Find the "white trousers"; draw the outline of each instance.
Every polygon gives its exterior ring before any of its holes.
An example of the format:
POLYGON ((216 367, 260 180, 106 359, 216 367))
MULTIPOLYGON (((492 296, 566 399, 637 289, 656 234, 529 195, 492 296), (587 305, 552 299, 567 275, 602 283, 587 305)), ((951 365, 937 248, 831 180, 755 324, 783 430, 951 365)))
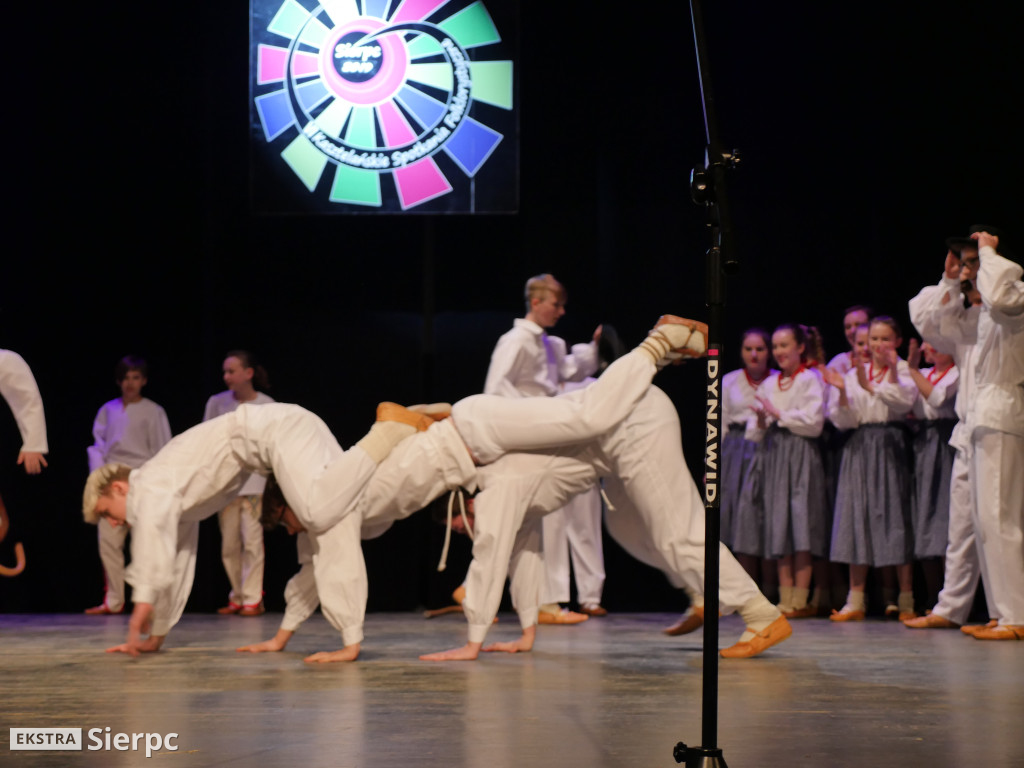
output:
POLYGON ((261 496, 239 496, 217 515, 222 539, 221 555, 222 562, 231 586, 228 602, 241 606, 254 606, 261 602, 263 595, 263 581, 265 557, 262 526, 260 522, 261 496))
POLYGON ((973 459, 971 476, 979 543, 985 570, 984 575, 986 592, 991 594, 994 614, 1002 625, 1024 626, 1024 437, 977 427, 972 436, 973 459))
POLYGON ((569 602, 570 597, 570 561, 576 584, 579 605, 600 604, 605 576, 602 542, 602 503, 599 486, 595 486, 576 496, 559 510, 543 518, 543 553, 545 572, 545 586, 541 596, 544 604, 569 602))
MULTIPOLYGON (((932 612, 957 624, 966 623, 973 605, 978 583, 983 574, 982 555, 977 545, 974 507, 971 494, 969 449, 956 451, 953 462, 951 476, 948 540, 945 558, 944 583, 932 612)), ((994 616, 994 608, 987 588, 985 592, 988 603, 990 616, 994 616)))
MULTIPOLYGON (((688 469, 683 452, 678 414, 670 399, 659 389, 651 387, 650 392, 637 407, 634 414, 602 441, 603 452, 610 458, 610 472, 605 475, 605 490, 611 504, 606 513, 605 521, 609 534, 634 557, 661 570, 673 585, 685 589, 692 602, 702 600, 704 593, 705 543, 705 512, 701 495, 688 469)), ((719 546, 719 610, 724 615, 732 613, 761 594, 755 583, 723 543, 719 546)))
POLYGON ((592 385, 554 397, 511 398, 489 395, 475 395, 459 401, 453 406, 452 420, 475 459, 482 464, 492 463, 508 451, 546 450, 584 443, 606 433, 625 418, 648 388, 657 369, 646 352, 634 350, 613 362, 592 385))
POLYGON ((113 527, 104 520, 100 520, 98 526, 98 549, 105 576, 105 592, 104 603, 109 610, 116 612, 122 610, 125 600, 125 565, 124 548, 128 532, 128 526, 121 526, 113 527))

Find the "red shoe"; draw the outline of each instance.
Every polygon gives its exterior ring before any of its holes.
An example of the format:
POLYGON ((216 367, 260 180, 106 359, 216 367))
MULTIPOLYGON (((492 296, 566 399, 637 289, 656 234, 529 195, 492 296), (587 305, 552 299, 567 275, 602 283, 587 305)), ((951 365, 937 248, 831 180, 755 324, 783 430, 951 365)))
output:
POLYGON ((262 615, 265 611, 265 607, 262 601, 260 602, 243 606, 238 612, 238 616, 252 617, 262 615))
POLYGON ((117 615, 122 613, 124 609, 123 604, 120 609, 115 611, 110 609, 105 602, 102 604, 91 608, 87 608, 83 613, 90 615, 117 615))
POLYGON ((218 609, 217 613, 221 615, 229 615, 239 613, 242 609, 243 606, 239 604, 230 601, 228 605, 218 609))
POLYGON ((600 604, 594 603, 589 603, 580 606, 579 612, 592 617, 601 617, 606 616, 608 612, 600 604))
POLYGON ((676 623, 662 630, 664 634, 671 636, 678 636, 691 633, 703 626, 704 620, 704 606, 691 606, 680 618, 676 623))

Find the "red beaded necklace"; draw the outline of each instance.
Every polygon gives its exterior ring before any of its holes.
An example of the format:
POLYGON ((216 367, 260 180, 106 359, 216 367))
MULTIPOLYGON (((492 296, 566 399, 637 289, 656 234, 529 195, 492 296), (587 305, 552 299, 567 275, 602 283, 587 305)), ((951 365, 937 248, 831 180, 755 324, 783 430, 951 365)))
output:
POLYGON ((932 378, 938 371, 937 367, 930 370, 927 376, 927 380, 934 385, 938 383, 954 366, 950 364, 946 369, 942 370, 936 378, 932 378))
POLYGON ((871 360, 869 367, 869 380, 876 383, 881 383, 884 379, 885 375, 889 368, 888 364, 883 368, 882 368, 877 379, 875 377, 874 373, 873 360, 871 360))
POLYGON ((752 378, 746 368, 742 368, 747 381, 751 388, 756 389, 762 381, 763 382, 768 376, 767 368, 765 374, 761 378, 756 380, 752 378))
POLYGON ((787 377, 787 381, 783 382, 783 373, 779 372, 778 387, 779 391, 786 391, 791 388, 797 377, 800 373, 806 370, 805 366, 801 363, 791 377, 787 377))

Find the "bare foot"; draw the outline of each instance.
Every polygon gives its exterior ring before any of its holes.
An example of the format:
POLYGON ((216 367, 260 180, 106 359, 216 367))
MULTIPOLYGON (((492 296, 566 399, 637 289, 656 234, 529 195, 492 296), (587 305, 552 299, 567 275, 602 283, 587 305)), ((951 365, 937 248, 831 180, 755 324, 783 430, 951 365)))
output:
POLYGON ((522 635, 517 640, 509 642, 501 642, 493 643, 482 649, 485 652, 499 652, 512 653, 527 652, 531 651, 534 643, 536 632, 536 625, 524 628, 522 635))
POLYGON ((360 649, 359 643, 331 652, 317 652, 305 658, 303 662, 310 663, 325 663, 346 662, 355 661, 358 657, 360 649))
POLYGON ((294 633, 292 630, 279 629, 274 637, 259 643, 247 645, 236 649, 239 652, 259 653, 264 652, 275 652, 283 650, 294 633))
POLYGON ((237 652, 257 653, 268 652, 274 652, 281 651, 282 647, 276 643, 274 639, 270 639, 259 643, 247 645, 236 649, 237 652))
POLYGON ((482 643, 471 643, 461 647, 435 653, 419 656, 420 660, 430 661, 469 660, 473 660, 477 659, 480 649, 482 643))

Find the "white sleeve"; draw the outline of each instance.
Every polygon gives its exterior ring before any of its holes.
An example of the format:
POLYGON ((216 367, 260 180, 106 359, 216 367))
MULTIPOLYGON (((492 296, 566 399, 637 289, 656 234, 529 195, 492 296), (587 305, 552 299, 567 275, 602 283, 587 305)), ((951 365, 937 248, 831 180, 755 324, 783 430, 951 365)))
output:
POLYGON ((849 389, 853 386, 860 386, 857 382, 855 377, 848 374, 843 378, 846 387, 848 404, 844 406, 840 405, 840 390, 835 387, 830 387, 828 405, 828 418, 838 429, 843 430, 856 428, 860 423, 860 419, 856 409, 853 405, 853 396, 849 389))
POLYGON ((21 356, 9 350, 0 350, 0 393, 11 408, 23 440, 21 451, 48 453, 44 410, 38 387, 30 368, 21 356))
POLYGON ((484 386, 484 393, 506 397, 523 397, 522 393, 517 390, 511 374, 524 366, 524 358, 530 354, 522 345, 515 342, 515 336, 506 335, 500 338, 493 351, 484 386))
POLYGON ((977 280, 977 287, 985 306, 993 310, 992 317, 997 322, 1011 321, 1015 326, 1020 324, 1019 319, 1024 317, 1024 284, 1021 280, 1022 272, 1021 266, 999 255, 989 246, 983 246, 979 252, 981 262, 977 280))
POLYGON ((133 586, 135 602, 155 603, 158 595, 172 585, 176 577, 176 560, 179 544, 180 497, 173 489, 173 482, 156 484, 151 490, 134 489, 129 491, 129 521, 131 525, 131 542, 132 561, 126 572, 126 580, 133 586))
POLYGON ((952 307, 947 309, 940 318, 940 335, 956 344, 963 345, 969 345, 977 343, 977 333, 979 312, 966 310, 959 301, 951 301, 952 307))
MULTIPOLYGON (((193 584, 198 541, 199 523, 195 521, 180 522, 177 528, 176 544, 172 564, 172 578, 166 587, 158 591, 153 602, 154 607, 151 634, 155 636, 165 636, 179 620, 185 608, 193 584)), ((135 591, 132 598, 136 602, 146 602, 139 597, 139 592, 135 591)), ((134 563, 134 545, 133 547, 133 565, 134 563)))
POLYGON ((893 412, 899 414, 909 413, 919 394, 917 386, 909 374, 908 364, 901 360, 897 367, 897 376, 898 382, 892 383, 887 375, 884 381, 875 386, 875 394, 893 412))
POLYGON ((296 538, 298 558, 301 568, 287 583, 284 594, 286 602, 286 608, 280 629, 294 632, 315 611, 319 604, 319 600, 312 557, 312 545, 306 532, 300 532, 296 538))
POLYGON ((89 469, 90 473, 103 466, 106 462, 107 449, 106 442, 107 420, 107 409, 105 405, 97 412, 92 431, 95 443, 87 448, 87 453, 89 469))
POLYGON ((171 431, 166 413, 161 406, 156 405, 156 417, 150 425, 150 433, 148 436, 148 442, 151 452, 151 456, 156 454, 165 445, 171 440, 171 431))
MULTIPOLYGON (((751 407, 746 418, 746 424, 744 438, 753 442, 760 442, 764 437, 767 431, 758 426, 758 411, 761 407, 759 402, 757 408, 751 407)), ((767 397, 767 384, 773 379, 770 375, 759 384, 756 390, 756 397, 767 397)), ((728 428, 727 424, 723 423, 724 429, 728 428)), ((765 414, 769 421, 771 417, 765 414)))
POLYGON ((360 532, 360 515, 350 514, 328 530, 316 536, 310 536, 313 547, 313 562, 316 590, 320 597, 322 612, 331 625, 341 633, 343 642, 346 647, 362 641, 366 602, 368 593, 367 575, 361 547, 360 532))
POLYGON ((207 401, 204 411, 203 421, 207 421, 217 416, 221 415, 216 406, 217 401, 215 396, 211 396, 207 401))
POLYGON ((934 384, 931 394, 926 399, 928 405, 934 408, 938 409, 945 405, 954 401, 958 392, 959 376, 959 372, 957 367, 953 366, 939 381, 934 384))
POLYGON ((931 344, 940 352, 952 355, 955 351, 955 341, 947 338, 942 333, 942 317, 946 314, 942 300, 944 296, 949 296, 947 303, 959 301, 959 285, 943 277, 937 286, 925 286, 908 304, 909 313, 913 324, 923 340, 931 344))
POLYGON ((556 352, 559 362, 559 377, 561 381, 579 382, 597 372, 598 362, 598 346, 596 342, 582 343, 573 345, 570 353, 566 353, 564 340, 557 337, 549 337, 553 342, 557 340, 559 348, 556 352))

